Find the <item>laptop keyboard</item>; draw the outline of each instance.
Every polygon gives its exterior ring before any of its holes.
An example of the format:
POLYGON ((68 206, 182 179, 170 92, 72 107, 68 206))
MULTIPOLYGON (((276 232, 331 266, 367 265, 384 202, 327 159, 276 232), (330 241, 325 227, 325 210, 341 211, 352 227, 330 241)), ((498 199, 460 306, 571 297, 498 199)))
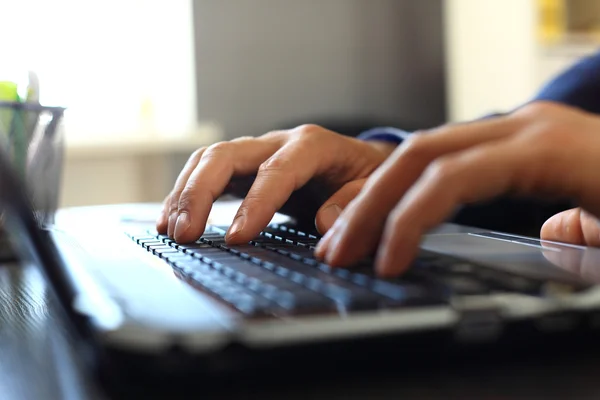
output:
POLYGON ((374 275, 371 262, 366 261, 350 269, 332 268, 316 260, 313 255, 314 247, 319 240, 316 236, 279 225, 270 225, 255 239, 245 245, 229 246, 224 241, 225 230, 218 227, 209 227, 205 233, 197 242, 190 244, 178 244, 168 237, 151 231, 140 235, 129 235, 132 240, 154 255, 168 262, 179 277, 193 286, 218 298, 246 315, 267 315, 282 316, 311 312, 342 312, 411 306, 445 304, 454 295, 476 295, 494 292, 515 292, 536 295, 544 291, 545 282, 446 258, 434 257, 419 259, 408 273, 397 279, 380 279, 374 275))

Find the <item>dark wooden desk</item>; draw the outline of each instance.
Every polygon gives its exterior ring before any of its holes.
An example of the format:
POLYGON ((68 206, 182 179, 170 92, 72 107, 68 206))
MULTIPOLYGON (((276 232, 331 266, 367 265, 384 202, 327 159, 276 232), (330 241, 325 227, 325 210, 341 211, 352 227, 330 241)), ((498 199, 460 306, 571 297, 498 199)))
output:
MULTIPOLYGON (((200 380, 189 387, 192 398, 265 398, 307 399, 318 398, 337 399, 362 398, 366 399, 401 398, 436 399, 600 399, 600 345, 573 350, 550 352, 538 359, 508 358, 499 363, 491 361, 479 363, 438 365, 411 373, 402 359, 398 359, 397 370, 391 369, 387 372, 371 372, 373 365, 356 365, 356 371, 364 371, 347 378, 335 373, 315 379, 291 379, 273 384, 237 381, 206 391, 200 380)), ((48 305, 44 280, 34 266, 2 265, 0 269, 0 400, 106 399, 75 357, 69 336, 53 308, 48 305)), ((153 393, 138 396, 145 399, 161 397, 153 393)), ((163 398, 185 397, 181 391, 176 397, 172 392, 163 398)))

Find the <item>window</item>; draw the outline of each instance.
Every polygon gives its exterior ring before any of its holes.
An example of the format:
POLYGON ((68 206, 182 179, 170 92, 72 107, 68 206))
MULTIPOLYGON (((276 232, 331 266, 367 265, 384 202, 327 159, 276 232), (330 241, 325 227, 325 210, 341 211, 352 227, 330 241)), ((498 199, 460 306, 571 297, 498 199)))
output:
POLYGON ((63 105, 67 107, 65 125, 67 136, 117 138, 127 135, 145 134, 180 135, 191 133, 196 128, 195 71, 193 58, 192 0, 163 1, 159 0, 107 0, 95 2, 72 0, 21 0, 3 2, 0 12, 3 16, 0 26, 0 47, 3 51, 1 68, 33 69, 38 73, 41 84, 40 94, 42 103, 48 105, 63 105))

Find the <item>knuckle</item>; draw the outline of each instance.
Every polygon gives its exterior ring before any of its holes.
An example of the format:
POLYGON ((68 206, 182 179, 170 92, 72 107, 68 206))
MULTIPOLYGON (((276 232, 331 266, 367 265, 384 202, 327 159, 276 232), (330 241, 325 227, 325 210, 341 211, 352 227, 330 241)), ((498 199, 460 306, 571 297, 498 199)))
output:
POLYGON ((543 125, 539 127, 528 132, 524 139, 528 141, 533 142, 535 150, 545 150, 548 146, 553 147, 560 144, 566 140, 569 135, 565 135, 562 130, 555 126, 543 125))
POLYGON ((426 170, 425 175, 428 179, 438 182, 443 181, 447 181, 452 180, 456 176, 459 171, 459 166, 455 160, 451 158, 445 157, 441 157, 436 160, 429 165, 426 170))
POLYGON ((196 192, 192 186, 187 186, 181 191, 180 195, 177 200, 176 205, 176 210, 188 210, 195 201, 197 197, 196 192))
POLYGON ((191 162, 197 162, 201 157, 204 152, 207 148, 206 146, 204 147, 202 147, 196 150, 190 155, 189 160, 191 162))
POLYGON ((242 216, 247 216, 249 213, 250 208, 252 208, 251 203, 252 205, 252 198, 247 197, 242 203, 239 207, 236 213, 235 218, 238 218, 242 216))
POLYGON ((181 191, 173 191, 170 196, 168 202, 167 208, 168 210, 169 215, 170 214, 178 210, 179 199, 181 194, 181 191))
POLYGON ((323 132, 325 130, 321 126, 314 124, 303 124, 293 129, 292 131, 294 135, 302 139, 311 138, 323 132))
POLYGON ((530 120, 535 120, 543 116, 547 117, 547 116, 555 114, 559 107, 559 106, 550 102, 544 101, 537 101, 528 104, 515 111, 514 116, 520 118, 524 118, 530 120))
POLYGON ((266 175, 271 175, 275 173, 279 173, 286 170, 289 164, 287 160, 282 157, 274 156, 261 163, 258 170, 259 174, 266 175))
POLYGON ((250 141, 255 139, 255 137, 246 135, 247 136, 240 136, 236 138, 231 140, 231 142, 239 142, 250 141))
POLYGON ((560 149, 563 151, 570 148, 575 144, 574 135, 572 135, 573 126, 569 126, 559 121, 541 121, 534 126, 533 126, 522 135, 522 140, 524 144, 531 148, 531 151, 538 154, 548 152, 556 151, 556 149, 560 149))
POLYGON ((230 151, 233 143, 227 142, 218 142, 206 148, 203 154, 203 158, 221 157, 228 154, 230 151))
POLYGON ((409 137, 401 143, 403 157, 411 159, 421 159, 428 156, 429 150, 429 139, 426 135, 422 134, 414 134, 409 137))
POLYGON ((286 137, 288 133, 288 131, 275 130, 266 133, 260 136, 261 137, 259 138, 279 141, 282 137, 286 137))

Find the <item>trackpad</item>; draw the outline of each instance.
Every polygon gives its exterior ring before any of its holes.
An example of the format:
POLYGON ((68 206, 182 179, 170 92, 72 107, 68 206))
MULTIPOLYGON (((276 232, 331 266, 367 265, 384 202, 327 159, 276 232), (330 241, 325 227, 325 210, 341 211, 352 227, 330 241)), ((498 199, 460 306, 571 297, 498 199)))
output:
POLYGON ((483 264, 501 270, 533 278, 555 280, 577 283, 578 282, 596 283, 600 282, 600 249, 565 245, 532 239, 523 239, 512 236, 490 232, 486 233, 443 234, 426 236, 420 248, 429 251, 452 256, 483 264))

